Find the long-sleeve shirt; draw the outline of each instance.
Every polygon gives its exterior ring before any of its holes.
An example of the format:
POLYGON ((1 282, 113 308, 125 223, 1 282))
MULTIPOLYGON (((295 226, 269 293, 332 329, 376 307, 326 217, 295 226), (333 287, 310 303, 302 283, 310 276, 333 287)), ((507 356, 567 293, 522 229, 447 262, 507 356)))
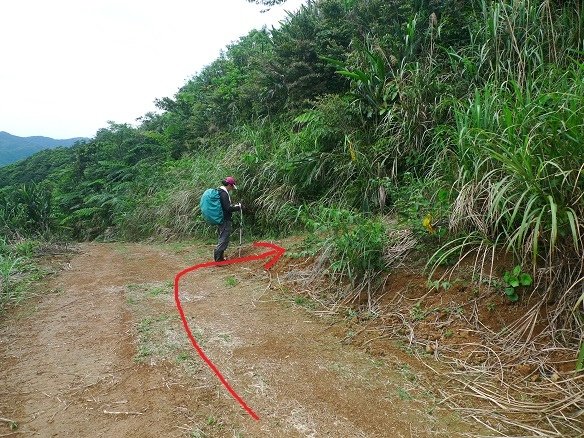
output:
POLYGON ((232 212, 236 211, 240 211, 240 206, 235 206, 231 205, 230 195, 227 189, 223 186, 219 187, 219 192, 220 200, 223 212, 224 221, 232 221, 232 212))

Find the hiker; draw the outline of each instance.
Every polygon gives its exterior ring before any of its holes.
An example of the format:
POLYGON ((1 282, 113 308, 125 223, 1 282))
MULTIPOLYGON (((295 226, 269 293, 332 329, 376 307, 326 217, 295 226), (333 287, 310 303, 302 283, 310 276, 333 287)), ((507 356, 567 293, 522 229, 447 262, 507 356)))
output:
POLYGON ((221 206, 223 213, 223 222, 218 225, 218 243, 214 251, 214 261, 225 261, 224 253, 229 244, 230 235, 232 230, 232 212, 242 210, 241 204, 231 205, 231 201, 229 192, 234 189, 237 189, 235 180, 233 177, 229 176, 222 181, 222 186, 218 189, 220 198, 221 206))

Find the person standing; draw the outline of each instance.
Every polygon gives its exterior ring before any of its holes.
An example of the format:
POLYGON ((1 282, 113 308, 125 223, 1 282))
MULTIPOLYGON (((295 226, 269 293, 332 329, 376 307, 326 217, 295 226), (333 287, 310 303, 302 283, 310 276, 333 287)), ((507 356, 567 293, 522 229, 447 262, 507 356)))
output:
POLYGON ((231 203, 230 193, 233 189, 237 189, 235 180, 231 175, 222 181, 222 186, 218 188, 223 215, 223 222, 218 225, 218 243, 214 251, 214 261, 225 261, 224 253, 228 246, 232 229, 232 213, 235 211, 241 211, 242 208, 240 203, 233 205, 231 203))

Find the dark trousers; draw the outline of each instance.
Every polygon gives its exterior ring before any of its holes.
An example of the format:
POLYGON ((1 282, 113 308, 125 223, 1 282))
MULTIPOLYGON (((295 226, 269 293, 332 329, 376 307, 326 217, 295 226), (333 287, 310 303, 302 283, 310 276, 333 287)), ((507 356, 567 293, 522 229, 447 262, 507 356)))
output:
POLYGON ((232 231, 232 221, 227 220, 218 226, 218 243, 214 251, 214 261, 220 261, 224 259, 224 253, 228 246, 229 245, 230 235, 232 231))

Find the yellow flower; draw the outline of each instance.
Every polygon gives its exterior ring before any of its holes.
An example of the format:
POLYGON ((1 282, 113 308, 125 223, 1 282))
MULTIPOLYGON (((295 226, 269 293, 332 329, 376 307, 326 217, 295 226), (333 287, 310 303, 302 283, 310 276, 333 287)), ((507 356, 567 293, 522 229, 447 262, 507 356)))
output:
POLYGON ((431 214, 428 214, 423 218, 422 223, 423 227, 427 229, 430 234, 436 233, 434 232, 436 231, 433 227, 432 222, 432 218, 431 214))

